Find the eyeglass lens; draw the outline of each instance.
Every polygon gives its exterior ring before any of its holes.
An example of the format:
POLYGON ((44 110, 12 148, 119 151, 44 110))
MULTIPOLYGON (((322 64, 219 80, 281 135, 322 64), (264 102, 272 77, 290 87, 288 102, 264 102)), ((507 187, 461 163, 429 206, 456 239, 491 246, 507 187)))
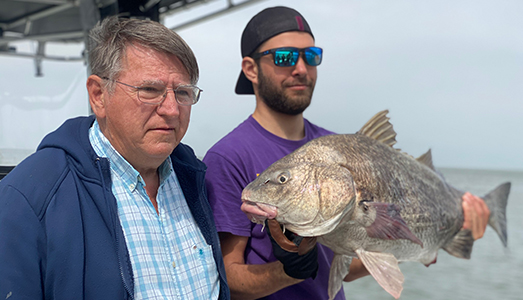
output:
MULTIPOLYGON (((145 85, 141 86, 138 90, 138 95, 139 99, 143 102, 150 103, 157 103, 162 101, 166 96, 169 89, 162 85, 156 85, 153 84, 149 85, 145 85)), ((182 105, 191 105, 196 103, 199 99, 200 89, 196 87, 190 86, 180 86, 173 90, 174 91, 177 102, 182 105)))
POLYGON ((299 58, 300 53, 303 52, 305 61, 308 65, 313 66, 317 66, 321 63, 322 57, 322 49, 317 47, 310 47, 301 49, 295 48, 282 48, 274 49, 274 61, 275 65, 284 67, 289 66, 294 66, 297 62, 299 58))

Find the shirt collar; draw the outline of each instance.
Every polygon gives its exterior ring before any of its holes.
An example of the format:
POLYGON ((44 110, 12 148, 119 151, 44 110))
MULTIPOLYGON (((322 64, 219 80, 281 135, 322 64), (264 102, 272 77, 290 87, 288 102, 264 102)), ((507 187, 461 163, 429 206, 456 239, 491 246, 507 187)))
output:
MULTIPOLYGON (((139 172, 124 158, 114 148, 106 137, 104 136, 99 127, 99 124, 96 119, 89 131, 89 139, 95 151, 98 156, 108 158, 110 163, 110 167, 113 172, 120 177, 123 182, 134 192, 139 183, 145 186, 145 182, 139 172)), ((169 156, 160 166, 158 170, 160 178, 160 185, 162 185, 166 179, 170 176, 173 171, 172 162, 169 156)))

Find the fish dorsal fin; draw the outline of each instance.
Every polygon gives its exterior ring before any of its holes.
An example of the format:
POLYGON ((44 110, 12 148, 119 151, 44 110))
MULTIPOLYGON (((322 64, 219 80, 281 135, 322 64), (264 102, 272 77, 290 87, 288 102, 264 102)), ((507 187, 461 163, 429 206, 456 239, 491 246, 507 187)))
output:
POLYGON ((396 142, 395 138, 396 134, 391 123, 389 121, 390 118, 386 116, 389 111, 385 110, 378 113, 371 118, 357 133, 362 134, 377 141, 381 142, 392 147, 396 142))
POLYGON ((435 168, 432 161, 431 149, 429 149, 426 153, 416 158, 417 161, 427 166, 434 171, 435 171, 435 168))

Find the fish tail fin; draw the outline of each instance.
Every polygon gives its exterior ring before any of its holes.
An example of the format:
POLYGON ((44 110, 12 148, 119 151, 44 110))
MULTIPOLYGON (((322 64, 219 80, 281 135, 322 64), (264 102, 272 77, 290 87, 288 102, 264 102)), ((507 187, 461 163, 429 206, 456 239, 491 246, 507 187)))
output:
POLYGON ((506 208, 509 194, 511 186, 511 182, 507 182, 500 185, 483 197, 483 199, 488 207, 490 211, 489 224, 496 232, 501 240, 504 246, 507 247, 507 235, 506 212, 506 208))
POLYGON ((473 245, 474 243, 474 239, 471 231, 467 229, 461 229, 453 238, 449 243, 445 244, 442 248, 451 255, 460 258, 466 259, 470 259, 473 245))
MULTIPOLYGON (((510 190, 511 184, 508 182, 500 185, 483 197, 484 200, 490 211, 489 224, 497 233, 505 247, 507 246, 506 208, 508 197, 510 190)), ((470 230, 466 229, 461 229, 453 239, 442 248, 452 255, 459 258, 470 259, 474 239, 470 230)))

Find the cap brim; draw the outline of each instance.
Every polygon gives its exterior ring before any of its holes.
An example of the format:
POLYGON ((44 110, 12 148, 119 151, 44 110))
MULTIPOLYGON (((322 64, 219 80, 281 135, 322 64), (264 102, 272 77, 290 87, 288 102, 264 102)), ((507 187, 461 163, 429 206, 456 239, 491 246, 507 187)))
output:
POLYGON ((235 90, 236 94, 241 94, 239 95, 248 94, 254 94, 253 85, 252 87, 252 82, 246 78, 246 77, 242 70, 241 72, 237 82, 235 90))

